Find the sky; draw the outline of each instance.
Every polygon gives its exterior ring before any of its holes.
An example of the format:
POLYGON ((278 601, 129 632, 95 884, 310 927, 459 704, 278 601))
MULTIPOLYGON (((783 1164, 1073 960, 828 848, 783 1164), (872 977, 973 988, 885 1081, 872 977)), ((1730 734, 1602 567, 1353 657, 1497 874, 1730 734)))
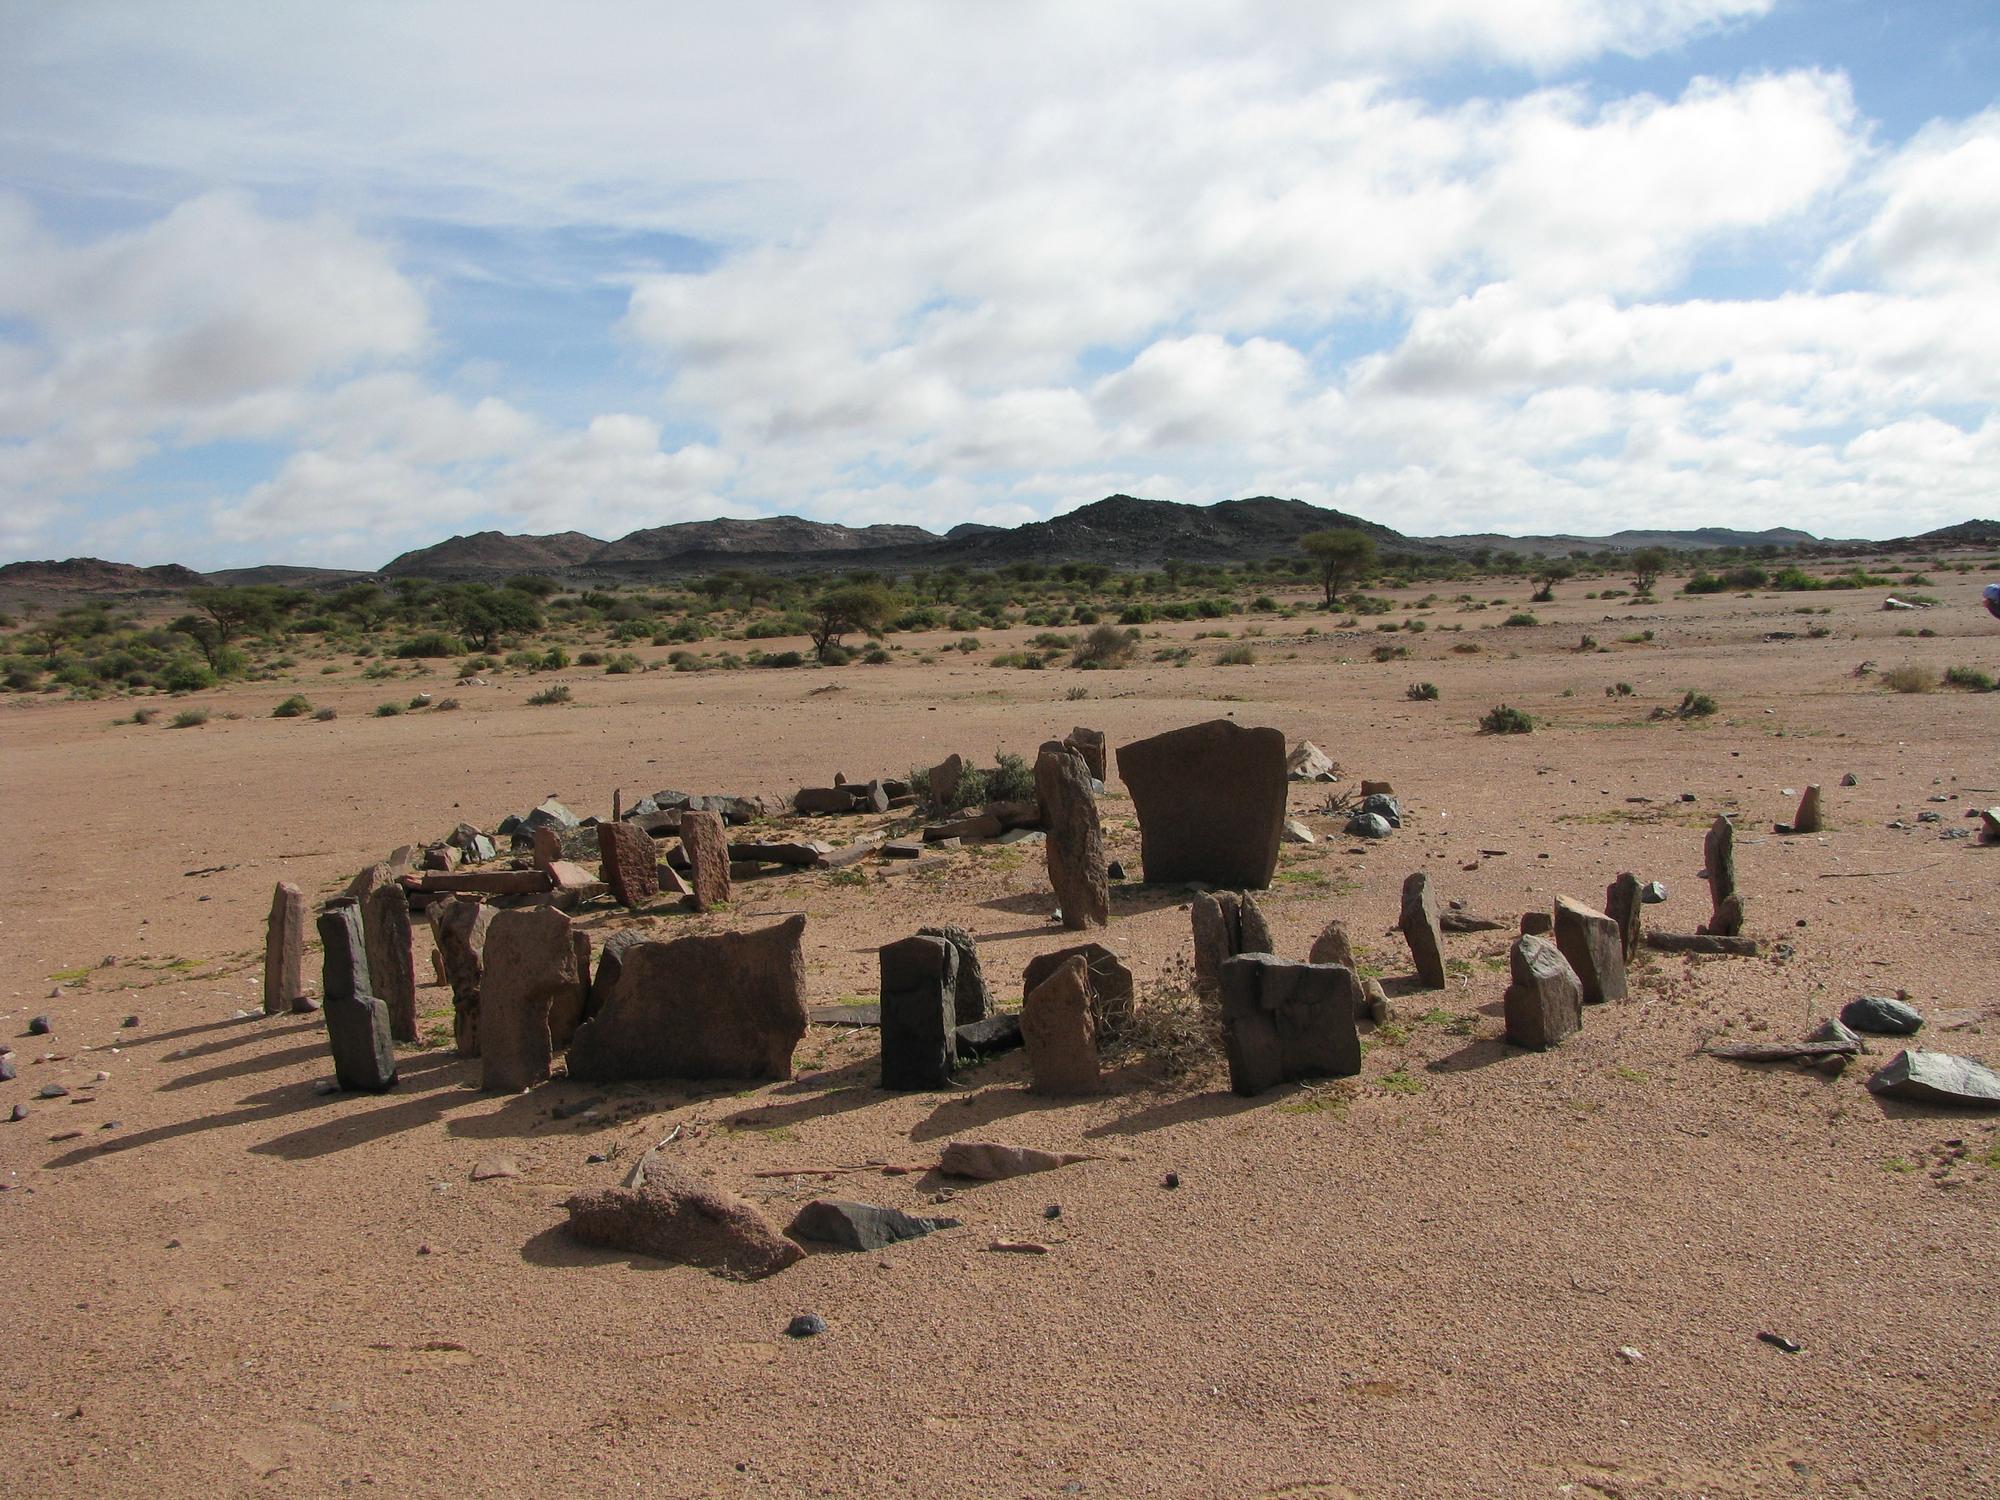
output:
POLYGON ((1260 494, 1305 498, 1417 535, 1723 525, 1881 538, 2000 513, 2000 7, 1987 0, 1170 0, 984 5, 855 0, 729 3, 0 0, 0 560, 79 555, 210 568, 278 561, 365 568, 457 532, 627 531, 708 517, 794 514, 850 524, 1020 524, 1120 492, 1197 503, 1260 494))

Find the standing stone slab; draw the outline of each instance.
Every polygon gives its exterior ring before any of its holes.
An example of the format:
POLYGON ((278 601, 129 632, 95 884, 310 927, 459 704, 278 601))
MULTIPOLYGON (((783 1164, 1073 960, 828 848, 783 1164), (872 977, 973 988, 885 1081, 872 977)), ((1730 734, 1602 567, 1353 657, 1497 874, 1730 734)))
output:
POLYGON ((1248 728, 1217 719, 1121 746, 1117 751, 1118 771, 1132 798, 1141 828, 1141 861, 1146 882, 1197 881, 1234 889, 1267 888, 1276 865, 1287 797, 1284 735, 1275 728, 1248 728))
POLYGON ((1361 984, 1346 967, 1290 963, 1267 954, 1243 954, 1226 961, 1222 973, 1224 1038, 1233 1091, 1243 1096, 1255 1095, 1288 1080, 1353 1075, 1360 1071, 1361 1053, 1356 1021, 1362 998, 1361 984))
POLYGON ((1023 970, 1023 999, 1071 958, 1080 956, 1086 964, 1092 1019, 1098 1035, 1106 1035, 1121 1029, 1133 1018, 1135 988, 1132 973, 1112 951, 1098 943, 1087 943, 1030 958, 1023 970))
POLYGON ((1063 742, 1065 747, 1072 750, 1083 758, 1091 778, 1101 783, 1106 780, 1107 762, 1107 740, 1104 731, 1074 726, 1063 742))
POLYGON ((1823 816, 1821 802, 1821 789, 1819 785, 1813 784, 1806 787, 1800 801, 1793 822, 1793 831, 1798 834, 1817 834, 1823 830, 1823 816))
POLYGON ((1744 902, 1737 889, 1733 826, 1726 817, 1718 815, 1705 837, 1704 846, 1708 882, 1711 890, 1713 913, 1710 923, 1700 929, 1702 933, 1715 936, 1740 936, 1745 917, 1744 902))
POLYGON ((1505 1039, 1516 1046, 1537 1050, 1550 1049, 1581 1028, 1583 995, 1580 979, 1558 947, 1546 938, 1526 934, 1515 941, 1510 952, 1511 981, 1503 1000, 1505 1039))
POLYGON ((363 902, 362 913, 372 990, 387 1008, 393 1039, 412 1044, 418 1041, 414 949, 408 897, 401 885, 393 882, 376 888, 363 902))
POLYGON ((266 933, 263 1002, 265 1015, 312 1010, 303 980, 303 949, 306 903, 302 889, 285 881, 276 883, 266 933))
POLYGON ((1350 937, 1341 919, 1333 919, 1328 922, 1314 941, 1308 954, 1308 963, 1315 965, 1336 965, 1351 969, 1355 967, 1350 937))
POLYGON ((573 925, 570 937, 573 953, 576 982, 557 991, 552 1001, 549 1016, 550 1043, 553 1051, 560 1052, 566 1048, 588 1012, 592 981, 592 945, 589 933, 573 925))
POLYGON ((390 1035, 386 1007, 368 989, 368 971, 359 905, 342 897, 328 903, 316 922, 323 949, 323 1008, 339 1089, 357 1092, 381 1092, 397 1082, 397 1064, 390 1035))
POLYGON ((1275 953, 1275 940, 1266 917, 1252 892, 1246 891, 1240 894, 1238 907, 1237 942, 1236 953, 1275 953))
POLYGON ((1627 980, 1622 940, 1617 922, 1570 897, 1558 895, 1555 905, 1554 940, 1579 979, 1585 1004, 1595 1004, 1627 997, 1627 980))
POLYGON ((1605 912, 1619 927, 1623 957, 1628 965, 1636 958, 1643 938, 1643 921, 1644 887, 1633 873, 1622 873, 1607 887, 1605 912))
POLYGON ((1444 989, 1447 983, 1439 914, 1427 874, 1418 871, 1407 878, 1402 889, 1399 927, 1409 947, 1420 985, 1429 989, 1444 989))
POLYGON ((1087 962, 1082 956, 1071 956, 1028 993, 1023 1005, 1021 1025, 1034 1091, 1045 1094, 1078 1095, 1097 1093, 1101 1087, 1101 1073, 1095 1028, 1092 1022, 1087 962))
POLYGON ((939 938, 951 944, 958 954, 954 1012, 957 1026, 966 1026, 985 1020, 992 1014, 991 993, 984 976, 974 940, 965 929, 951 925, 919 928, 919 936, 939 938))
POLYGON ((1062 925, 1073 932, 1109 924, 1108 887, 1100 823, 1084 757, 1052 741, 1041 746, 1035 770, 1036 787, 1047 831, 1045 857, 1049 878, 1062 914, 1062 925))
POLYGON ((627 908, 638 908, 650 904, 659 894, 656 847, 650 835, 632 824, 616 821, 598 826, 601 875, 616 900, 627 908))
POLYGON ((484 947, 495 909, 483 903, 459 898, 434 903, 426 910, 454 999, 454 1038, 457 1055, 467 1058, 479 1056, 480 997, 484 965, 484 947))
POLYGON ((549 1078, 552 1055, 550 1012, 560 993, 578 984, 570 918, 553 907, 531 907, 502 911, 493 918, 487 935, 480 1005, 481 1088, 490 1092, 519 1092, 549 1078))
POLYGON ((946 1087, 958 1063, 954 1030, 959 953, 945 938, 919 935, 887 944, 879 950, 881 1087, 896 1090, 924 1090, 946 1087))
POLYGON ((807 1026, 802 938, 806 917, 796 916, 753 931, 692 935, 666 942, 639 941, 621 950, 616 982, 596 1013, 579 1027, 568 1051, 568 1071, 572 1079, 596 1082, 657 1078, 733 1078, 783 1080, 792 1077, 792 1055, 807 1026))
POLYGON ((1196 986, 1199 991, 1212 995, 1219 993, 1221 969, 1224 962, 1241 950, 1241 909, 1239 896, 1233 891, 1197 892, 1190 906, 1193 941, 1193 963, 1196 986))
POLYGON ((963 775, 964 765, 963 758, 954 752, 937 765, 930 768, 928 776, 929 805, 935 810, 942 811, 951 808, 963 775))
POLYGON ((707 912, 730 899, 729 857, 725 826, 721 817, 713 812, 690 811, 681 815, 680 836, 689 861, 694 904, 697 911, 707 912))

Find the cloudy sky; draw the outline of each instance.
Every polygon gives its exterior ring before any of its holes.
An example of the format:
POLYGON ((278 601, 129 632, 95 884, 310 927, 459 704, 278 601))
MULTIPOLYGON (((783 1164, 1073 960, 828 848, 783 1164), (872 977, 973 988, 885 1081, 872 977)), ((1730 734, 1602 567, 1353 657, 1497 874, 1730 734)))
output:
POLYGON ((788 512, 843 522, 1018 523, 1118 492, 1201 502, 1265 492, 1330 504, 1413 533, 1722 524, 1880 537, 2000 512, 2000 10, 1988 0, 1213 0, 982 5, 848 0, 695 4, 0 0, 0 559, 79 554, 210 567, 273 560, 366 566, 459 530, 584 530, 605 538, 663 522, 788 512))

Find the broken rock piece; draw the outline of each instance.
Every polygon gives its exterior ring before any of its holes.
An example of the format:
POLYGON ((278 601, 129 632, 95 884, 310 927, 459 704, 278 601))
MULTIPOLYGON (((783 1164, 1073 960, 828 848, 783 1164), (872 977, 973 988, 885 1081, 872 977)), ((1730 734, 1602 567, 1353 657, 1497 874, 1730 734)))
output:
POLYGON ((642 1162, 633 1186, 598 1189, 575 1194, 566 1201, 569 1233, 581 1242, 708 1269, 728 1279, 753 1280, 772 1275, 803 1258, 804 1250, 779 1234, 756 1207, 733 1193, 700 1182, 655 1157, 642 1162))
POLYGON ((1062 1153, 990 1142, 953 1141, 944 1146, 938 1170, 947 1175, 986 1181, 1002 1180, 1098 1159, 1088 1154, 1062 1153))

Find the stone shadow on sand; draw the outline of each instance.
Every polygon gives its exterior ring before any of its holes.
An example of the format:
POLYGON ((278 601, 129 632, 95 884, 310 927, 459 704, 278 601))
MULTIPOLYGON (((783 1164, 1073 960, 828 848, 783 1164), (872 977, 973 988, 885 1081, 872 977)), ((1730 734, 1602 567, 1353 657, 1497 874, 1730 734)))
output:
POLYGON ((1447 1074, 1473 1071, 1498 1064, 1535 1055, 1531 1050, 1516 1047, 1497 1038, 1474 1038, 1453 1052, 1424 1064, 1425 1071, 1434 1074, 1447 1074))
POLYGON ((132 1051, 154 1042, 165 1042, 227 1027, 237 1029, 239 1034, 187 1048, 181 1058, 162 1060, 187 1061, 209 1056, 273 1037, 312 1034, 324 1035, 324 1025, 318 1012, 309 1015, 266 1017, 260 1015, 239 1020, 224 1020, 141 1037, 120 1044, 122 1050, 132 1051), (292 1023, 279 1027, 257 1026, 253 1023, 264 1019, 292 1023))
POLYGON ((315 1041, 278 1051, 265 1053, 209 1068, 178 1075, 160 1085, 159 1092, 171 1092, 304 1062, 328 1055, 324 1041, 315 1041))
POLYGON ((327 1120, 250 1147, 253 1154, 272 1155, 287 1160, 302 1160, 327 1155, 433 1122, 452 1109, 477 1102, 483 1096, 447 1072, 468 1062, 449 1052, 434 1052, 400 1060, 398 1086, 381 1095, 335 1094, 315 1097, 323 1104, 347 1103, 359 1105, 327 1120))
POLYGON ((1087 1129, 1082 1133, 1086 1139, 1135 1135, 1200 1119, 1220 1119, 1282 1100, 1295 1090, 1282 1095, 1274 1093, 1245 1097, 1226 1090, 1211 1090, 1199 1093, 1167 1095, 1116 1119, 1087 1129))

